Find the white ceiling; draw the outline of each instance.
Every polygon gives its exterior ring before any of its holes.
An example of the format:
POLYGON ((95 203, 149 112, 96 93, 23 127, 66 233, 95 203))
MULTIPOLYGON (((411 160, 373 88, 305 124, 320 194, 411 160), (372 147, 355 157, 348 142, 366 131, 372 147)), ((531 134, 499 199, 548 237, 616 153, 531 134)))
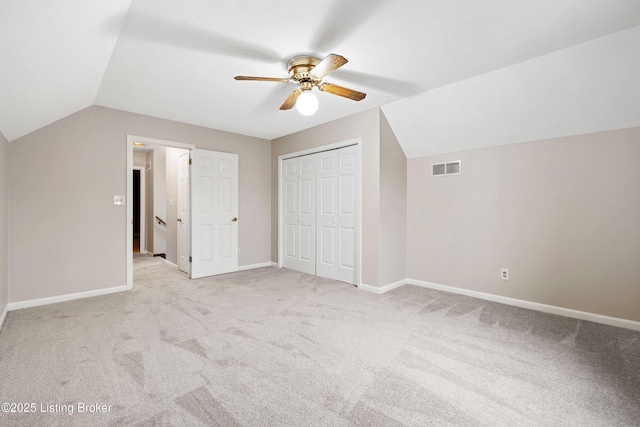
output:
POLYGON ((640 26, 632 28, 554 52, 523 62, 395 101, 382 107, 407 157, 416 157, 455 152, 515 143, 549 139, 640 126, 640 26))
MULTIPOLYGON (((418 94, 640 25, 640 0, 574 0, 406 0, 401 2, 388 0, 277 1, 249 0, 222 1, 200 0, 67 0, 63 1, 3 0, 0 6, 0 130, 10 141, 88 106, 99 105, 269 139, 279 137, 364 110, 408 98, 420 100, 418 94), (303 117, 294 110, 280 112, 279 107, 294 87, 290 84, 234 81, 233 75, 287 76, 286 60, 301 53, 323 57, 331 52, 345 56, 350 62, 324 80, 368 93, 361 103, 319 92, 320 111, 312 117, 303 117)), ((411 134, 411 124, 391 118, 398 109, 389 108, 390 123, 407 152, 402 136, 411 134)))

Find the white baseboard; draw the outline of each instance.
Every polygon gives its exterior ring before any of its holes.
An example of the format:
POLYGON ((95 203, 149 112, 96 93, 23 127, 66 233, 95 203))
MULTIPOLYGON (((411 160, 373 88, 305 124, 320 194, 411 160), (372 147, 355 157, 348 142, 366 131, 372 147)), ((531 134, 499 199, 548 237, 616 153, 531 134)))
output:
POLYGON ((8 312, 8 307, 5 307, 0 315, 0 331, 1 331, 4 321, 8 312))
POLYGON ((243 271, 258 268, 266 267, 277 266, 277 264, 272 262, 262 262, 264 263, 259 263, 248 265, 240 266, 238 267, 238 271, 243 271))
POLYGON ((582 311, 539 303, 507 297, 459 288, 434 283, 411 279, 407 279, 406 284, 463 295, 504 304, 563 316, 583 320, 619 327, 640 331, 640 322, 582 311))
POLYGON ((361 283, 357 288, 377 294, 382 294, 407 284, 441 291, 468 296, 476 298, 547 313, 619 327, 640 331, 640 322, 566 308, 539 303, 507 297, 460 288, 429 282, 412 279, 405 279, 379 287, 361 283))
POLYGON ((177 268, 179 267, 175 264, 165 259, 164 261, 166 265, 168 265, 175 268, 177 268))
POLYGON ((45 305, 79 299, 110 294, 114 293, 123 292, 128 290, 126 285, 115 287, 102 289, 91 291, 82 292, 51 297, 31 300, 10 303, 6 306, 8 311, 45 305))
POLYGON ((407 278, 402 280, 398 281, 379 287, 374 286, 361 283, 358 288, 366 291, 378 294, 382 294, 387 292, 391 290, 407 284, 407 278))

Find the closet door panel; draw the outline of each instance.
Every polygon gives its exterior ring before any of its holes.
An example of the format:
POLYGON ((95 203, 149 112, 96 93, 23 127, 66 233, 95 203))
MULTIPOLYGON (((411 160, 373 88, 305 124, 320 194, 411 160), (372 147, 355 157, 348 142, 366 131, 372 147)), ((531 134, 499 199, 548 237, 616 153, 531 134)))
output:
POLYGON ((317 217, 318 231, 317 235, 319 256, 316 267, 317 275, 354 284, 356 283, 356 270, 355 266, 357 233, 357 175, 356 152, 355 147, 346 147, 341 149, 318 153, 318 212, 317 217))
POLYGON ((316 174, 315 159, 306 157, 284 160, 284 181, 283 185, 284 207, 283 224, 284 234, 283 267, 311 274, 316 274, 316 174))

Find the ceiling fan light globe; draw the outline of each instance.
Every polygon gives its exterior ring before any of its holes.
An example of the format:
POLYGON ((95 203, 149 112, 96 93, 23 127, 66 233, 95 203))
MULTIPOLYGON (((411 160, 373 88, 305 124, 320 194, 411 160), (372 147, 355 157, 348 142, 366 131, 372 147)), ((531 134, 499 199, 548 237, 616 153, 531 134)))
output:
POLYGON ((319 108, 319 104, 317 99, 313 93, 308 90, 304 90, 297 99, 296 103, 296 107, 300 114, 307 116, 310 116, 317 112, 319 108))

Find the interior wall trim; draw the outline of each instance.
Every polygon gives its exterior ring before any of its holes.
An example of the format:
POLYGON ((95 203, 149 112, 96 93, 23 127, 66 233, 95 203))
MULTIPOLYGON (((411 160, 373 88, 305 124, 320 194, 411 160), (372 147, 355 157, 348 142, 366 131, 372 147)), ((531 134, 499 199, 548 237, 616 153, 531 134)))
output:
POLYGON ((126 230, 126 265, 127 289, 133 289, 133 248, 131 243, 133 238, 133 203, 130 202, 133 198, 133 141, 151 144, 158 146, 180 148, 190 150, 195 149, 195 145, 172 141, 158 139, 133 135, 128 134, 126 140, 126 201, 126 220, 125 224, 126 230))
POLYGON ((165 264, 171 267, 178 269, 178 266, 175 264, 165 259, 164 260, 165 264))
POLYGON ((0 316, 0 332, 2 329, 3 324, 8 312, 8 307, 5 307, 1 315, 0 316))
POLYGON ((238 271, 242 271, 259 268, 265 267, 269 267, 273 266, 277 266, 277 264, 270 262, 262 262, 264 263, 259 263, 247 265, 240 266, 238 267, 238 271))
POLYGON ((7 306, 7 311, 10 311, 39 306, 68 301, 116 293, 127 291, 128 287, 125 285, 116 287, 107 288, 90 291, 62 295, 38 299, 9 303, 7 306))
POLYGON ((405 279, 380 287, 362 284, 358 288, 378 294, 382 294, 391 290, 407 284, 451 293, 463 295, 485 300, 537 311, 598 323, 640 331, 640 322, 567 308, 549 305, 530 301, 507 297, 460 288, 429 282, 412 279, 405 279))
MULTIPOLYGON (((504 304, 577 319, 640 331, 640 322, 609 316, 539 303, 491 294, 475 291, 429 282, 412 279, 405 279, 380 287, 369 285, 362 283, 358 285, 359 289, 377 294, 382 294, 405 285, 412 285, 481 299, 504 304)), ((32 300, 10 303, 6 307, 0 316, 0 330, 9 311, 67 301, 127 291, 127 285, 116 287, 32 300)), ((238 267, 240 271, 270 266, 277 267, 277 263, 265 262, 238 267)))
POLYGON ((398 281, 379 287, 361 283, 358 286, 359 289, 377 294, 382 294, 402 286, 406 284, 408 279, 404 279, 399 281, 398 281))

